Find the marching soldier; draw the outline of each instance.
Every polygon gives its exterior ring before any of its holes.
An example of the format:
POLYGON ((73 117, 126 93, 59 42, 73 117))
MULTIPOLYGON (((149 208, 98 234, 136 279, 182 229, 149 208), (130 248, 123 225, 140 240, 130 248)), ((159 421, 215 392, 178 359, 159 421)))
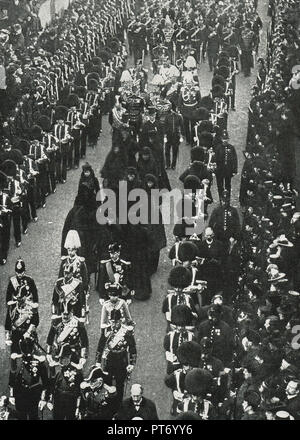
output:
POLYGON ((65 183, 67 178, 68 147, 71 137, 69 131, 69 126, 65 122, 67 115, 68 111, 66 107, 61 106, 57 106, 55 110, 55 116, 56 122, 53 129, 53 134, 56 140, 59 147, 56 156, 56 177, 57 181, 61 183, 65 183))
POLYGON ((83 380, 82 370, 82 366, 78 365, 74 362, 72 349, 68 343, 64 343, 58 355, 59 362, 50 365, 50 380, 49 393, 50 391, 49 401, 53 406, 53 420, 72 420, 79 418, 80 412, 81 391, 80 386, 83 380))
POLYGON ((191 310, 193 314, 194 318, 197 318, 197 313, 194 302, 192 297, 189 293, 185 291, 188 286, 190 286, 192 279, 192 274, 190 270, 182 266, 177 266, 172 269, 169 276, 168 282, 173 289, 168 291, 168 293, 163 302, 162 308, 162 312, 165 314, 167 322, 169 325, 171 324, 172 312, 173 307, 180 305, 187 305, 191 310))
POLYGON ((81 399, 80 410, 82 419, 87 420, 111 420, 117 409, 116 400, 116 387, 110 384, 111 380, 108 373, 104 372, 99 366, 92 366, 89 374, 80 385, 81 391, 81 399))
MULTIPOLYGON (((70 133, 73 140, 71 144, 74 148, 74 166, 76 170, 79 167, 80 153, 81 129, 85 127, 85 124, 81 120, 81 116, 77 109, 79 106, 79 97, 75 94, 71 94, 68 98, 68 104, 70 108, 68 112, 66 121, 70 128, 70 133)), ((71 146, 68 155, 68 167, 72 169, 73 163, 73 150, 71 146)))
POLYGON ((46 151, 45 146, 41 143, 42 137, 42 131, 40 127, 34 128, 35 132, 35 138, 30 145, 29 156, 32 160, 34 160, 37 165, 39 173, 36 177, 37 177, 37 188, 39 195, 39 205, 45 209, 46 203, 46 197, 48 193, 48 164, 49 160, 46 151))
POLYGON ((0 170, 0 264, 2 265, 6 264, 8 254, 10 238, 10 215, 12 211, 12 206, 11 201, 9 196, 5 190, 7 190, 8 183, 8 179, 6 175, 0 170))
POLYGON ((178 348, 177 353, 177 357, 180 364, 180 367, 165 377, 165 382, 166 386, 172 390, 173 396, 173 402, 171 410, 171 415, 176 415, 178 412, 178 404, 183 401, 184 397, 186 396, 185 383, 185 378, 188 372, 193 368, 197 368, 199 365, 201 353, 200 346, 197 342, 192 340, 193 341, 188 341, 182 342, 178 348))
POLYGON ((66 307, 71 307, 74 314, 79 320, 84 322, 86 317, 85 308, 86 301, 84 292, 82 282, 79 278, 75 278, 74 274, 72 270, 72 266, 69 265, 64 267, 64 271, 63 276, 56 281, 53 293, 52 300, 52 306, 53 320, 58 314, 58 316, 63 312, 66 307))
POLYGON ((18 351, 11 354, 11 367, 9 379, 10 393, 10 401, 14 403, 17 411, 18 419, 25 420, 38 420, 38 409, 43 410, 46 402, 46 392, 48 388, 48 376, 45 356, 40 354, 37 348, 33 337, 27 336, 20 340, 18 351))
POLYGON ((109 299, 103 303, 101 314, 101 322, 100 326, 102 330, 109 326, 110 317, 112 310, 120 310, 122 318, 122 322, 126 325, 134 325, 129 309, 128 305, 126 301, 120 297, 122 293, 121 287, 108 283, 107 290, 109 299))
POLYGON ((12 210, 11 217, 13 224, 16 247, 21 247, 21 222, 22 200, 22 189, 19 180, 17 180, 17 167, 15 162, 11 160, 5 160, 1 166, 1 171, 8 176, 8 186, 5 190, 9 197, 11 202, 11 208, 12 210))
POLYGON ((231 180, 233 176, 237 174, 238 168, 237 154, 234 146, 230 144, 227 140, 223 139, 216 147, 215 151, 216 167, 216 172, 215 170, 216 177, 219 196, 220 201, 225 188, 228 192, 230 198, 231 188, 231 180))
POLYGON ((178 106, 183 117, 186 141, 188 144, 192 144, 195 123, 196 123, 198 117, 197 113, 201 98, 200 90, 198 86, 194 83, 187 83, 183 85, 179 99, 178 106))
POLYGON ((187 341, 191 341, 194 339, 194 335, 192 323, 193 317, 191 310, 187 305, 177 305, 172 308, 171 313, 171 331, 167 333, 164 339, 164 348, 166 353, 167 367, 167 375, 174 371, 181 366, 177 357, 177 352, 181 344, 187 341))
POLYGON ((62 345, 67 343, 70 345, 72 353, 72 358, 75 363, 83 366, 86 362, 88 346, 88 338, 86 330, 83 323, 76 317, 74 316, 70 306, 66 306, 61 316, 53 319, 47 339, 47 359, 50 367, 58 359, 58 355, 60 352, 62 345))
POLYGON ((44 147, 49 161, 48 166, 48 173, 49 177, 48 182, 48 188, 47 192, 56 193, 56 156, 59 149, 56 138, 51 133, 51 120, 46 116, 42 116, 38 122, 42 129, 42 143, 44 147))
POLYGON ((213 383, 213 376, 206 370, 199 368, 195 368, 188 372, 185 378, 185 388, 188 394, 178 405, 178 413, 184 412, 191 411, 197 414, 201 417, 201 420, 212 420, 217 417, 216 411, 211 401, 211 391, 213 383))
POLYGON ((74 277, 79 279, 82 283, 83 288, 85 293, 88 294, 89 288, 89 276, 85 261, 85 258, 78 255, 78 252, 81 247, 81 243, 79 235, 76 230, 69 230, 65 240, 64 247, 67 251, 68 255, 63 255, 61 258, 61 265, 59 271, 59 277, 63 277, 65 267, 70 267, 74 277))
POLYGON ((39 323, 38 306, 38 292, 34 280, 29 276, 25 274, 25 264, 22 259, 18 259, 15 265, 15 276, 11 277, 8 284, 6 295, 7 312, 5 324, 6 336, 6 344, 10 346, 11 345, 12 352, 18 352, 19 348, 19 342, 21 338, 31 325, 37 327, 39 323))
POLYGON ((37 175, 39 174, 38 167, 35 161, 29 157, 30 145, 28 141, 22 140, 20 143, 19 147, 24 155, 23 165, 20 167, 24 170, 27 177, 27 183, 28 181, 27 190, 28 208, 28 212, 29 220, 31 217, 35 223, 38 219, 36 208, 37 210, 37 175))
POLYGON ((102 333, 99 340, 96 356, 96 364, 102 367, 103 371, 108 372, 114 380, 116 388, 118 405, 122 402, 125 382, 133 370, 136 363, 136 356, 137 356, 135 339, 133 333, 133 326, 126 326, 121 323, 121 314, 120 310, 113 310, 110 315, 110 326, 105 329, 102 333))
POLYGON ((232 236, 234 238, 239 235, 241 229, 238 211, 235 207, 230 206, 230 196, 228 191, 224 190, 221 203, 219 207, 217 207, 212 211, 209 222, 209 226, 214 230, 217 240, 223 242, 227 249, 229 244, 229 240, 232 236))
POLYGON ((120 258, 121 254, 121 246, 116 243, 112 243, 114 244, 109 245, 108 250, 110 255, 110 259, 100 261, 99 273, 98 278, 97 285, 97 289, 99 293, 100 301, 103 305, 105 299, 107 299, 107 291, 105 286, 109 283, 116 285, 121 287, 122 291, 122 298, 128 301, 133 293, 132 288, 132 282, 131 278, 130 269, 131 264, 130 262, 120 258))
POLYGON ((170 168, 175 169, 177 160, 178 154, 179 145, 182 140, 184 129, 183 120, 180 114, 175 112, 174 105, 171 113, 166 116, 164 124, 164 129, 166 138, 165 151, 166 165, 166 169, 170 168), (170 153, 172 150, 172 165, 170 159, 170 153))

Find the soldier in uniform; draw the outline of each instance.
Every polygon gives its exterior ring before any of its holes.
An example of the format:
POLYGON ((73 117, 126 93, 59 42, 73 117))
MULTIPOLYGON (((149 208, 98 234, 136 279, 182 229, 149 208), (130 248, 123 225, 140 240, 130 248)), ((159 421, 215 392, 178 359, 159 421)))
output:
POLYGON ((213 384, 213 377, 209 371, 199 368, 195 368, 188 372, 185 378, 185 384, 184 386, 187 392, 187 394, 183 401, 179 403, 177 409, 178 413, 184 412, 191 411, 197 414, 201 417, 201 420, 213 420, 216 416, 216 411, 211 401, 211 391, 213 384))
POLYGON ((43 115, 38 122, 42 129, 42 143, 45 148, 46 153, 49 161, 48 166, 48 187, 47 192, 50 193, 50 192, 55 193, 56 191, 56 157, 59 147, 55 138, 51 132, 52 125, 49 117, 43 115))
POLYGON ((69 126, 65 122, 68 112, 67 108, 62 106, 58 106, 55 110, 55 116, 56 122, 53 128, 53 134, 59 147, 56 156, 56 177, 57 181, 61 183, 65 183, 67 178, 67 170, 68 150, 68 146, 70 139, 69 126))
POLYGON ((79 279, 82 283, 82 287, 84 292, 86 296, 89 295, 89 276, 87 268, 85 261, 85 258, 78 255, 78 252, 81 247, 81 243, 79 235, 77 231, 73 230, 69 230, 65 240, 64 247, 67 251, 68 255, 63 255, 61 258, 61 263, 59 271, 59 277, 63 277, 65 267, 70 267, 74 277, 79 279))
POLYGON ((58 355, 60 352, 62 345, 67 343, 70 345, 72 352, 72 358, 75 363, 83 366, 86 362, 88 346, 88 338, 86 330, 83 323, 81 322, 74 316, 70 306, 65 308, 61 316, 53 319, 51 325, 47 338, 47 359, 50 366, 58 360, 58 355))
POLYGON ((7 190, 5 187, 5 191, 8 195, 10 199, 12 212, 11 217, 13 224, 16 247, 21 247, 21 226, 22 194, 22 189, 20 183, 17 179, 17 167, 15 161, 9 160, 5 160, 1 166, 1 171, 9 177, 7 190))
POLYGON ((124 385, 126 380, 133 370, 136 362, 136 356, 137 356, 135 339, 133 333, 133 326, 123 326, 121 319, 121 314, 120 310, 113 310, 110 315, 110 326, 105 329, 101 334, 97 348, 96 359, 96 365, 100 365, 104 371, 109 373, 114 380, 116 388, 118 405, 122 402, 124 391, 124 385))
POLYGON ((11 353, 11 366, 9 379, 10 393, 10 401, 14 403, 17 411, 18 419, 25 420, 38 420, 38 409, 43 410, 46 400, 46 391, 48 388, 48 376, 45 356, 40 354, 37 348, 33 337, 26 335, 20 340, 18 352, 11 353))
POLYGON ((191 310, 195 318, 197 317, 197 313, 193 299, 190 294, 184 290, 191 284, 192 278, 192 274, 190 270, 182 266, 178 266, 171 269, 169 277, 168 282, 173 289, 168 291, 168 293, 164 299, 162 307, 162 312, 165 314, 168 325, 171 325, 172 311, 173 307, 180 305, 187 305, 191 310))
POLYGON ((238 168, 238 164, 236 151, 234 146, 224 139, 221 143, 218 144, 215 150, 216 168, 215 172, 216 176, 218 191, 220 199, 221 199, 224 189, 228 190, 230 197, 231 189, 231 180, 233 176, 237 174, 238 168))
POLYGON ((11 200, 5 189, 7 190, 8 183, 8 179, 6 175, 0 170, 0 264, 3 265, 6 263, 8 254, 10 238, 10 215, 12 208, 11 200))
POLYGON ((141 127, 142 121, 142 114, 144 110, 144 100, 139 96, 138 92, 138 88, 134 85, 132 87, 132 92, 128 98, 124 106, 127 109, 129 121, 129 124, 133 131, 135 135, 136 136, 139 132, 141 127))
POLYGON ((81 396, 81 391, 80 386, 83 380, 82 370, 82 366, 75 363, 72 358, 73 354, 71 347, 68 343, 64 343, 61 347, 60 353, 58 354, 59 362, 50 364, 50 384, 49 389, 50 395, 49 400, 53 405, 53 420, 73 420, 79 417, 79 411, 81 396))
POLYGON ((179 145, 184 133, 183 117, 180 114, 175 112, 174 105, 171 112, 166 116, 164 124, 164 130, 166 138, 165 150, 166 168, 170 168, 175 169, 178 155, 179 145), (172 149, 172 163, 171 165, 170 154, 172 149))
POLYGON ((85 420, 111 420, 117 409, 116 400, 116 387, 111 385, 111 379, 108 373, 104 372, 100 367, 95 365, 91 367, 89 374, 80 385, 81 391, 81 399, 80 408, 81 418, 85 420))
POLYGON ((19 348, 19 341, 24 334, 28 329, 32 325, 38 326, 39 322, 38 307, 38 292, 34 280, 29 276, 25 274, 25 264, 22 259, 18 259, 15 265, 15 276, 11 277, 8 284, 6 295, 7 312, 5 324, 6 336, 6 344, 11 345, 12 352, 18 352, 19 348))
POLYGON ((31 217, 35 223, 38 220, 36 208, 37 210, 37 176, 39 172, 36 162, 29 157, 30 145, 29 141, 24 140, 20 140, 19 147, 22 152, 24 156, 23 163, 20 167, 25 171, 27 178, 27 190, 28 208, 28 212, 29 220, 31 217))
POLYGON ((241 229, 238 211, 235 207, 230 206, 230 196, 228 191, 224 190, 220 206, 215 208, 212 212, 209 221, 209 226, 214 230, 217 240, 223 242, 227 249, 229 245, 229 240, 231 237, 236 238, 239 234, 241 229))
POLYGON ((65 265, 64 270, 63 276, 56 281, 53 293, 52 300, 52 309, 53 317, 59 316, 64 311, 65 307, 70 306, 74 314, 79 320, 84 321, 86 317, 85 308, 85 304, 86 304, 82 281, 74 276, 73 270, 71 265, 65 265))
POLYGON ((165 377, 165 382, 166 386, 172 390, 173 396, 173 402, 171 410, 171 415, 177 415, 177 410, 178 404, 183 401, 186 393, 185 388, 185 378, 188 372, 193 368, 197 368, 199 365, 201 353, 200 346, 196 341, 192 340, 193 341, 188 341, 182 342, 178 348, 177 353, 177 358, 181 366, 165 377))
POLYGON ((133 293, 132 288, 132 282, 131 278, 130 269, 131 264, 130 262, 120 258, 121 254, 121 246, 116 243, 112 243, 114 244, 109 245, 108 250, 110 255, 110 259, 100 261, 99 273, 97 283, 97 290, 99 293, 100 303, 104 303, 105 299, 107 299, 107 291, 105 286, 109 283, 115 285, 120 286, 122 290, 122 299, 130 299, 133 293))
POLYGON ((42 140, 42 131, 40 127, 35 127, 33 128, 35 139, 31 142, 29 152, 29 157, 34 160, 37 165, 39 173, 37 176, 37 188, 39 197, 39 205, 45 209, 46 203, 46 197, 48 193, 48 162, 49 162, 45 147, 41 142, 42 140))
MULTIPOLYGON (((76 170, 79 166, 80 157, 81 153, 80 151, 81 133, 81 129, 85 127, 85 124, 81 121, 81 116, 78 110, 79 104, 79 99, 77 95, 73 93, 69 95, 68 100, 69 110, 67 115, 67 119, 66 121, 70 128, 70 133, 73 139, 72 143, 74 148, 74 166, 76 170)), ((71 147, 68 156, 68 165, 71 169, 73 164, 73 159, 72 154, 73 152, 71 147)))
POLYGON ((179 99, 178 106, 183 117, 185 133, 186 142, 190 144, 192 143, 194 130, 194 126, 197 119, 197 111, 200 103, 201 97, 200 91, 198 85, 187 83, 183 85, 179 99))
POLYGON ((120 310, 122 317, 122 322, 126 325, 134 325, 131 316, 129 309, 128 304, 124 299, 120 298, 122 291, 121 287, 119 286, 108 283, 107 288, 108 295, 109 299, 103 303, 101 314, 101 322, 100 326, 102 330, 109 326, 110 316, 112 310, 120 310))
POLYGON ((193 316, 190 308, 186 305, 177 305, 172 308, 171 313, 171 330, 166 335, 164 339, 164 348, 166 353, 167 367, 167 374, 169 374, 177 369, 180 365, 179 361, 177 357, 177 353, 178 349, 183 342, 190 341, 194 339, 194 333, 193 331, 194 327, 192 326, 193 316))

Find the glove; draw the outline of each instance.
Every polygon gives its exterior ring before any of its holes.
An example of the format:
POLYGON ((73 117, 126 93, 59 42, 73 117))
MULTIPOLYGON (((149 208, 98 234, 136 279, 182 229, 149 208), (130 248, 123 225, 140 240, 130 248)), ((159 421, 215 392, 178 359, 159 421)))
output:
POLYGON ((81 414, 79 408, 77 408, 75 412, 75 417, 77 420, 81 420, 81 414))
POLYGON ((126 369, 129 374, 133 371, 134 367, 133 365, 128 365, 126 369))
POLYGON ((102 305, 102 307, 105 301, 104 299, 100 298, 99 301, 100 305, 102 305))
POLYGON ((42 411, 43 411, 43 410, 45 407, 47 403, 45 402, 47 401, 41 400, 40 399, 38 406, 39 410, 42 411))
POLYGON ((50 402, 47 403, 47 407, 49 410, 50 411, 54 410, 53 409, 53 404, 50 402))
POLYGON ((86 360, 85 358, 84 358, 80 358, 79 362, 80 368, 83 368, 84 364, 85 366, 86 360))
POLYGON ((9 397, 9 403, 13 406, 15 406, 15 398, 13 397, 9 397))

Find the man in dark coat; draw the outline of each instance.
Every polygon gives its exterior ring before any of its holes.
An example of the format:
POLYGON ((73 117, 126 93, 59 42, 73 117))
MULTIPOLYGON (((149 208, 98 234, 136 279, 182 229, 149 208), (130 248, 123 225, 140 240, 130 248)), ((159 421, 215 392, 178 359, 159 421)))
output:
POLYGON ((139 384, 134 384, 131 388, 131 397, 124 400, 116 416, 116 420, 133 420, 137 419, 148 420, 159 420, 155 403, 149 399, 145 398, 143 395, 143 387, 139 384))
POLYGON ((233 145, 229 144, 227 140, 223 140, 216 148, 215 156, 216 160, 216 177, 219 197, 221 199, 224 189, 228 190, 230 195, 231 189, 231 178, 237 173, 238 165, 237 156, 235 148, 233 145))
POLYGON ((219 241, 215 239, 214 235, 214 231, 210 227, 205 229, 205 233, 204 240, 198 246, 199 250, 198 254, 199 258, 198 268, 199 274, 199 279, 207 281, 207 291, 203 293, 203 306, 209 303, 212 296, 222 288, 223 273, 222 268, 222 264, 224 257, 224 248, 223 244, 219 241))
POLYGON ((236 237, 240 232, 240 222, 238 212, 236 208, 230 206, 230 196, 229 192, 225 190, 223 193, 222 198, 220 205, 213 210, 209 221, 209 225, 214 231, 217 239, 221 241, 228 247, 230 237, 236 237))

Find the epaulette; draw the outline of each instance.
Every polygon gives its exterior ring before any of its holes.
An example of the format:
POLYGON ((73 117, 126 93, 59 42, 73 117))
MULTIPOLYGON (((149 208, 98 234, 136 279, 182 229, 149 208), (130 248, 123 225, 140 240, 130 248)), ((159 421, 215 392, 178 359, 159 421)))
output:
POLYGON ((131 265, 131 262, 126 261, 122 259, 120 259, 121 262, 127 265, 131 265))
POLYGON ((64 260, 68 258, 68 256, 61 256, 61 260, 64 260))
POLYGON ((106 259, 108 260, 100 260, 100 264, 105 264, 111 261, 111 259, 106 259))

